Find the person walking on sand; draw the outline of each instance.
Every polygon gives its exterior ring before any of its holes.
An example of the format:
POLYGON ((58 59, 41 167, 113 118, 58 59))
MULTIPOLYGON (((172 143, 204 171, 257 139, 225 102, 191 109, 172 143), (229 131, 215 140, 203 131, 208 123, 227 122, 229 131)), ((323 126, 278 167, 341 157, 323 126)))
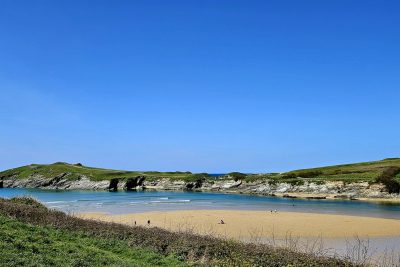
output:
POLYGON ((225 224, 225 222, 221 219, 219 224, 225 224))

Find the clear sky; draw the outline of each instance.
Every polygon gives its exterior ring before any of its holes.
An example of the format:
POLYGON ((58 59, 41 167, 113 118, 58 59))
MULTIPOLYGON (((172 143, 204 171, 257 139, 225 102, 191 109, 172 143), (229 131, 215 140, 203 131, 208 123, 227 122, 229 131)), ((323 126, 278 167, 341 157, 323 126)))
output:
POLYGON ((337 0, 275 1, 196 0, 90 1, 1 0, 0 8, 0 170, 32 163, 49 163, 57 161, 80 162, 85 165, 134 170, 185 170, 197 172, 223 172, 230 171, 259 172, 282 171, 299 168, 379 159, 400 156, 400 1, 337 0))

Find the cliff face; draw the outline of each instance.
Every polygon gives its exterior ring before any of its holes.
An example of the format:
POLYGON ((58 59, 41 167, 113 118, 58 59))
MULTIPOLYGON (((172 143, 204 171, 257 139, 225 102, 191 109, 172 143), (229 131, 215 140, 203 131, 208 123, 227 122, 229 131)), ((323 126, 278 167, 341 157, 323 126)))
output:
POLYGON ((268 195, 272 195, 295 198, 295 197, 316 198, 345 198, 349 199, 360 198, 391 198, 400 199, 400 194, 389 194, 382 184, 370 184, 366 182, 352 183, 346 183, 339 181, 330 181, 323 183, 304 182, 303 184, 299 185, 281 182, 263 181, 250 182, 229 180, 203 181, 188 182, 177 180, 163 179, 147 181, 145 177, 141 176, 125 179, 116 178, 111 180, 93 181, 85 176, 81 176, 76 180, 70 180, 63 178, 66 175, 62 174, 51 178, 44 178, 40 176, 35 176, 25 179, 7 179, 3 180, 3 188, 39 188, 46 189, 75 190, 79 189, 86 190, 108 190, 112 191, 125 190, 174 190, 179 191, 184 190, 207 191, 249 194, 268 195))
POLYGON ((3 188, 30 188, 53 189, 58 189, 62 190, 66 189, 75 190, 81 189, 84 190, 104 190, 108 189, 110 185, 110 181, 107 180, 103 181, 91 181, 88 177, 82 176, 77 180, 70 180, 63 178, 63 173, 53 178, 45 178, 39 175, 35 176, 25 179, 7 179, 3 180, 3 188))

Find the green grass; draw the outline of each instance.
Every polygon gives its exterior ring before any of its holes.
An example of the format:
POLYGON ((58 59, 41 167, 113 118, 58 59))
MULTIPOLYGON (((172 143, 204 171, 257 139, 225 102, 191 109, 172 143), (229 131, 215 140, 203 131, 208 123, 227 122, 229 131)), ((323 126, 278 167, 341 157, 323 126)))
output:
POLYGON ((305 169, 297 170, 282 174, 282 177, 293 175, 298 177, 309 178, 316 181, 320 180, 324 180, 352 182, 361 181, 374 182, 378 177, 386 168, 394 166, 395 167, 400 167, 400 158, 392 158, 378 161, 365 162, 361 163, 349 164, 338 165, 316 168, 305 169), (310 177, 306 177, 308 173, 314 173, 310 177))
POLYGON ((89 237, 82 234, 68 232, 50 227, 36 226, 22 223, 14 219, 11 219, 4 216, 0 216, 0 228, 1 238, 0 240, 1 266, 187 266, 172 256, 167 257, 142 248, 137 248, 133 249, 124 242, 119 240, 89 237))
MULTIPOLYGON (((197 174, 193 174, 189 172, 150 172, 132 171, 116 170, 88 167, 75 164, 71 164, 60 162, 46 165, 40 164, 33 164, 0 172, 0 179, 5 179, 11 177, 19 179, 33 177, 39 175, 46 178, 51 178, 64 173, 68 174, 64 178, 72 180, 78 179, 82 175, 86 176, 92 180, 98 181, 103 180, 110 180, 114 178, 128 178, 140 176, 145 176, 147 181, 165 178, 172 180, 180 180, 188 182, 194 182, 200 180, 214 180, 214 178, 209 176, 205 173, 197 174)), ((279 174, 257 174, 247 175, 241 174, 240 178, 248 182, 253 182, 261 180, 269 180, 274 182, 287 181, 300 184, 300 180, 307 180, 315 182, 328 181, 360 182, 360 181, 375 182, 378 176, 388 167, 400 167, 400 158, 391 158, 378 161, 339 165, 306 169, 301 169, 279 174)), ((218 178, 219 179, 230 179, 233 177, 227 176, 218 178)), ((400 182, 400 175, 396 175, 396 180, 400 182)))
POLYGON ((71 180, 75 180, 83 175, 94 181, 106 180, 110 180, 114 178, 128 178, 140 176, 145 176, 149 180, 159 178, 181 179, 185 179, 192 176, 190 172, 152 172, 130 171, 116 170, 97 168, 82 166, 75 164, 71 164, 60 162, 50 164, 33 164, 12 169, 7 170, 0 172, 0 179, 3 178, 13 177, 21 179, 39 175, 45 178, 51 178, 64 173, 68 173, 64 178, 71 180))
MULTIPOLYGON (((383 171, 389 167, 400 167, 400 158, 389 158, 384 160, 349 164, 338 165, 305 169, 300 169, 282 173, 251 174, 245 176, 244 181, 249 182, 258 182, 267 180, 272 183, 286 182, 295 185, 302 185, 305 181, 314 182, 320 184, 326 181, 342 181, 346 183, 357 182, 361 182, 363 181, 372 183, 376 182, 376 179, 381 175, 383 171)), ((400 182, 400 173, 394 178, 400 182)), ((223 177, 220 179, 227 179, 227 177, 223 177)))
MULTIPOLYGON (((249 175, 244 179, 249 182, 253 182, 259 180, 268 180, 274 183, 281 182, 288 182, 294 184, 301 184, 301 181, 307 181, 319 183, 326 181, 342 181, 347 183, 364 181, 373 183, 381 175, 383 171, 389 167, 400 167, 400 158, 393 158, 377 161, 365 162, 359 163, 338 165, 323 167, 296 170, 280 174, 249 175)), ((400 182, 400 174, 397 174, 396 179, 400 182)))

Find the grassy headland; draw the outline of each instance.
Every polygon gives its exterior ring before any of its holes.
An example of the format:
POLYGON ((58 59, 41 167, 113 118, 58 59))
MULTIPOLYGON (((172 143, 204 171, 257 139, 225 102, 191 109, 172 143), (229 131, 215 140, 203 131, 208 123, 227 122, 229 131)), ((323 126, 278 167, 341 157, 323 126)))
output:
POLYGON ((57 162, 52 164, 33 164, 7 170, 0 172, 0 178, 7 178, 11 177, 20 178, 27 178, 35 176, 40 176, 44 178, 51 178, 66 173, 67 175, 63 177, 70 180, 75 180, 83 175, 94 181, 109 180, 116 178, 128 178, 138 176, 145 176, 148 178, 159 178, 182 179, 190 178, 192 174, 189 172, 152 172, 130 171, 97 168, 85 166, 79 163, 77 164, 71 164, 63 162, 57 162))
POLYGON ((18 266, 22 265, 33 266, 175 266, 193 265, 198 266, 355 266, 348 261, 302 253, 294 252, 287 249, 273 247, 265 245, 246 244, 233 241, 214 238, 185 233, 176 233, 153 227, 132 227, 114 223, 86 220, 70 216, 64 213, 48 209, 32 199, 24 198, 17 198, 8 200, 0 199, 0 227, 2 255, 1 259, 5 266, 18 266))
POLYGON ((372 183, 379 182, 380 177, 389 169, 393 170, 392 175, 393 180, 400 183, 400 158, 388 158, 383 160, 348 164, 330 166, 295 170, 278 174, 269 174, 249 175, 245 176, 247 181, 251 181, 265 179, 269 179, 276 182, 286 182, 296 184, 304 183, 304 181, 309 181, 318 183, 322 183, 326 181, 362 182, 367 182, 372 183))
MULTIPOLYGON (((268 180, 272 182, 286 182, 296 184, 300 184, 306 181, 312 181, 318 183, 326 181, 360 182, 361 181, 373 183, 379 181, 381 175, 391 169, 393 181, 400 182, 400 158, 389 158, 383 160, 350 164, 304 169, 296 170, 284 173, 256 174, 247 174, 232 172, 217 179, 227 179, 244 180, 248 182, 262 180, 268 180)), ((12 169, 7 170, 0 172, 0 179, 14 178, 19 179, 39 176, 45 178, 52 178, 64 174, 63 179, 76 180, 81 176, 85 176, 94 181, 129 178, 140 176, 146 177, 146 180, 152 180, 165 178, 172 180, 181 180, 187 182, 194 182, 200 180, 214 180, 215 178, 210 176, 206 173, 201 173, 193 174, 190 172, 157 172, 127 171, 88 167, 81 164, 70 164, 62 162, 50 164, 33 164, 12 169)))

